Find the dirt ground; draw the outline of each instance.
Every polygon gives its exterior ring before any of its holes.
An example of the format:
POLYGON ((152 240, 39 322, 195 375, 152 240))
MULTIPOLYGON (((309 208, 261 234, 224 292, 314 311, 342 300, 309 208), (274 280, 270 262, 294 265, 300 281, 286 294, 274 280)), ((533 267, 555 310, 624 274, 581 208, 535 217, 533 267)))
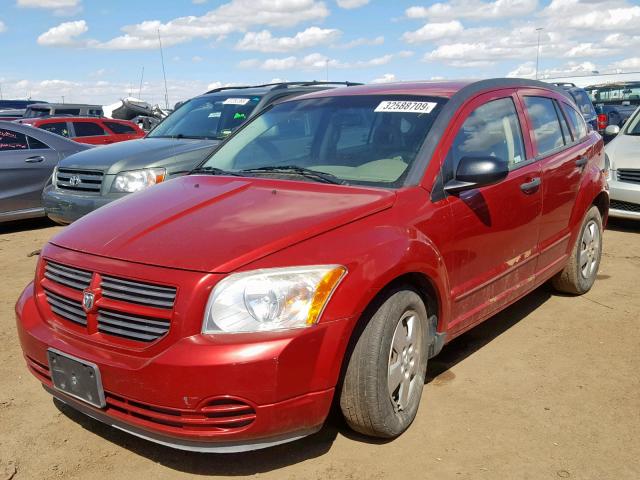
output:
POLYGON ((335 414, 320 433, 298 442, 248 454, 208 455, 176 451, 129 436, 54 403, 27 370, 17 341, 13 309, 16 298, 33 275, 36 257, 30 255, 60 229, 44 221, 30 221, 0 227, 0 479, 108 479, 131 478, 158 479, 253 476, 266 479, 476 479, 640 479, 640 224, 615 222, 605 234, 605 252, 597 283, 590 293, 578 298, 555 295, 544 287, 450 344, 429 366, 429 375, 417 419, 407 433, 392 442, 373 442, 351 433, 335 414))

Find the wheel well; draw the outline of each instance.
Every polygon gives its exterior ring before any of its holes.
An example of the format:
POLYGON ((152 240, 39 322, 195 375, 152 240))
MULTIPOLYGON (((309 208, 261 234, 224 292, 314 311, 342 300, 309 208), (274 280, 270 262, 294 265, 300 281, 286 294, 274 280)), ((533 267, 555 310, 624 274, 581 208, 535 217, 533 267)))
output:
POLYGON ((608 195, 604 192, 600 192, 598 196, 593 200, 592 205, 597 207, 601 215, 603 221, 603 225, 606 225, 607 221, 609 205, 609 199, 608 195))

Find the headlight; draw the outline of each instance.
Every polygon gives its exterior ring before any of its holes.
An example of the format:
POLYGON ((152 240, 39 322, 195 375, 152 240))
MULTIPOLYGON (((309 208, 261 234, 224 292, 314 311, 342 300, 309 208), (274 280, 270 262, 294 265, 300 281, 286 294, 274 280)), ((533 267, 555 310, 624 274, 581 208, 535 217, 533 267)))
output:
POLYGON ((119 173, 116 177, 112 185, 111 190, 113 192, 125 192, 130 193, 142 190, 146 188, 161 182, 165 179, 166 171, 164 168, 149 168, 145 169, 128 171, 119 173))
POLYGON ((258 270, 230 275, 219 283, 212 292, 206 307, 202 330, 206 334, 268 331, 309 327, 317 323, 331 295, 346 273, 346 267, 337 265, 279 268, 258 270))
POLYGON ((605 177, 607 181, 611 180, 613 176, 612 166, 608 154, 605 153, 605 163, 604 167, 605 171, 605 177))
POLYGON ((56 187, 57 189, 57 180, 58 166, 55 166, 52 173, 51 182, 55 189, 56 187))

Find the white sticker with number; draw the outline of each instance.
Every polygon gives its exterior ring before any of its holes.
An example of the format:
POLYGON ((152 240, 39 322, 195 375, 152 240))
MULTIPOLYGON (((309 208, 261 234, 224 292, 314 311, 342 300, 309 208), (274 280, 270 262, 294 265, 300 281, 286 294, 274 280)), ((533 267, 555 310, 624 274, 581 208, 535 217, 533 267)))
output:
POLYGON ((406 101, 383 101, 376 107, 375 112, 386 112, 405 113, 428 114, 438 105, 434 102, 406 101))
POLYGON ((226 105, 245 105, 251 100, 248 98, 228 98, 224 100, 223 104, 226 105))

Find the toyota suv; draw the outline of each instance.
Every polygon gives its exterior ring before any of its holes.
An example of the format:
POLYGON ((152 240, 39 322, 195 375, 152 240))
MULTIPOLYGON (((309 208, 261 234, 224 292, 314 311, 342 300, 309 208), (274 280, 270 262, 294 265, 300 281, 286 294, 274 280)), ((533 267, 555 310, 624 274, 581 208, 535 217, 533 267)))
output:
POLYGON ((334 400, 353 429, 372 437, 394 438, 407 429, 416 415, 424 385, 427 362, 442 346, 550 280, 557 290, 578 296, 590 290, 596 278, 602 252, 602 231, 608 212, 603 143, 562 90, 533 80, 501 79, 466 83, 402 83, 327 90, 281 102, 253 117, 192 173, 101 208, 62 231, 41 250, 34 281, 27 286, 16 304, 19 337, 29 370, 55 398, 88 415, 140 437, 181 449, 220 452, 251 450, 301 438, 320 429, 334 400))
POLYGON ((46 214, 57 223, 67 224, 112 201, 189 172, 213 152, 218 144, 250 118, 277 101, 303 94, 339 86, 355 85, 348 82, 289 82, 247 87, 227 87, 215 89, 184 103, 144 138, 107 146, 67 158, 60 162, 53 175, 51 184, 43 191, 43 202, 46 214))

